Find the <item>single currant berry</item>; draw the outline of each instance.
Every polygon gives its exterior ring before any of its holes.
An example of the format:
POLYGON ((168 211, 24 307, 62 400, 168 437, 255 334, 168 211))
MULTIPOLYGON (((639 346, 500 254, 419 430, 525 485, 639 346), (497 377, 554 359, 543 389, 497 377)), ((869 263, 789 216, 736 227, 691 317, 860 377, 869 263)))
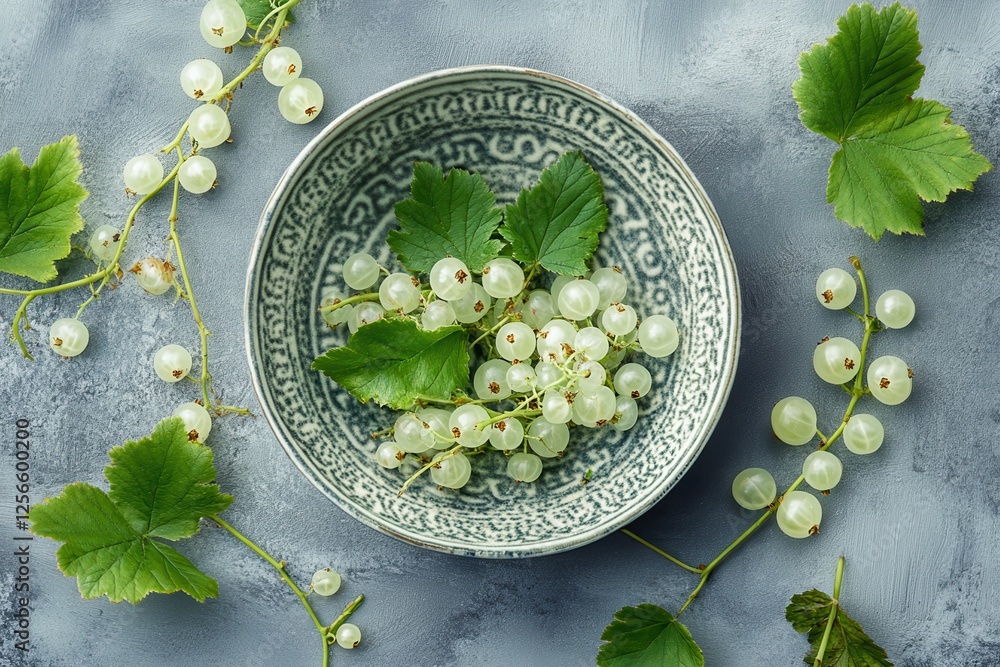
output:
POLYGON ((604 329, 609 333, 615 336, 625 336, 635 330, 638 320, 636 312, 632 306, 620 303, 615 303, 608 307, 603 313, 601 318, 604 329))
POLYGON ((912 390, 912 372, 904 361, 894 356, 886 355, 874 360, 869 366, 867 374, 868 388, 874 398, 887 405, 896 405, 905 401, 909 396, 912 390))
POLYGON ((679 338, 677 327, 673 320, 663 315, 653 315, 643 320, 638 328, 638 338, 641 349, 648 355, 656 358, 668 356, 678 348, 679 338))
POLYGON ((778 526, 786 535, 795 538, 804 538, 819 532, 819 528, 822 518, 822 507, 818 499, 810 493, 801 491, 792 491, 784 496, 778 508, 776 515, 778 526))
POLYGON ((246 32, 247 24, 247 18, 243 9, 235 0, 209 0, 202 11, 199 26, 200 31, 204 39, 212 46, 218 48, 226 48, 231 47, 241 40, 246 32))
POLYGON ((421 300, 421 295, 418 284, 414 285, 415 279, 407 273, 398 272, 390 275, 379 285, 379 300, 383 308, 388 311, 400 311, 405 314, 417 308, 421 300))
POLYGON ((216 97, 222 89, 224 82, 223 73, 217 64, 211 60, 204 58, 198 58, 186 64, 181 71, 180 78, 181 87, 188 96, 197 100, 207 100, 216 97))
POLYGON ((345 282, 352 290, 365 290, 373 286, 378 280, 380 268, 375 258, 369 254, 362 251, 351 255, 345 260, 342 271, 345 282))
POLYGON ((509 476, 518 482, 534 482, 541 474, 543 465, 540 457, 534 454, 519 452, 510 457, 507 464, 507 471, 509 476))
POLYGON ((474 282, 472 275, 464 262, 456 258, 448 257, 437 261, 433 266, 429 274, 429 281, 431 289, 437 297, 446 301, 459 301, 468 295, 472 289, 474 282))
POLYGON ((860 352, 856 344, 851 340, 841 337, 835 337, 822 340, 815 350, 813 361, 814 369, 818 376, 825 381, 832 384, 843 384, 856 376, 860 368, 860 352))
POLYGON ((492 305, 492 299, 481 285, 477 283, 473 283, 472 288, 461 298, 451 303, 455 310, 457 318, 460 323, 467 324, 477 322, 487 315, 492 305))
POLYGON ((182 346, 174 344, 170 344, 162 347, 155 353, 153 363, 155 372, 160 379, 168 383, 177 382, 187 377, 192 367, 192 358, 187 349, 182 346))
POLYGON ((478 398, 482 400, 495 401, 503 400, 510 396, 511 392, 506 379, 507 372, 511 367, 510 363, 502 359, 492 359, 481 364, 474 373, 473 386, 478 398))
POLYGON ((617 394, 626 395, 634 399, 641 398, 649 392, 652 382, 651 373, 644 367, 635 363, 629 363, 621 366, 615 374, 613 383, 617 394))
POLYGON ((435 300, 427 305, 421 315, 421 323, 424 329, 429 330, 434 330, 446 326, 455 325, 457 317, 454 309, 449 302, 441 300, 435 300))
POLYGON ((104 262, 111 262, 117 253, 120 246, 121 238, 121 233, 115 228, 109 225, 102 225, 96 229, 90 239, 89 244, 92 254, 100 260, 104 262))
POLYGON ((844 442, 848 450, 855 454, 864 455, 870 454, 878 450, 884 442, 884 429, 880 421, 874 416, 867 414, 853 414, 844 428, 843 436, 844 442))
POLYGON ((212 426, 212 421, 211 416, 204 406, 194 402, 190 402, 181 405, 174 411, 172 416, 181 418, 190 442, 204 443, 210 433, 212 426))
POLYGON ((329 568, 318 570, 312 577, 312 590, 317 594, 323 596, 330 596, 334 594, 339 590, 342 581, 340 574, 329 568))
POLYGON ((466 456, 460 454, 454 455, 439 454, 433 459, 434 463, 430 470, 431 477, 434 483, 443 487, 457 489, 464 487, 468 482, 471 476, 471 464, 466 456))
POLYGON ((203 104, 195 109, 190 115, 188 121, 188 130, 193 140, 202 148, 212 148, 220 145, 230 138, 231 132, 231 125, 227 113, 221 108, 213 104, 203 104))
POLYGON ((519 447, 523 444, 524 436, 524 428, 521 422, 516 418, 510 417, 492 424, 489 435, 490 444, 498 450, 507 451, 515 449, 519 447))
POLYGON ((280 87, 284 86, 300 76, 302 68, 302 58, 294 48, 279 46, 268 52, 264 59, 262 66, 262 71, 266 80, 273 85, 280 87))
POLYGON ((473 404, 465 404, 455 409, 452 413, 449 420, 449 430, 458 443, 469 448, 477 447, 486 442, 489 436, 489 425, 485 423, 489 421, 489 415, 485 409, 479 405, 473 404))
POLYGON ((336 636, 337 645, 345 649, 352 649, 357 647, 361 641, 361 632, 357 625, 349 623, 344 623, 337 629, 336 636))
POLYGON ((49 336, 50 347, 59 355, 67 358, 77 356, 85 350, 89 342, 89 331, 83 323, 74 318, 62 318, 55 321, 50 327, 49 336))
POLYGON ((601 268, 597 270, 590 276, 589 280, 597 286, 599 291, 600 297, 599 308, 605 308, 610 304, 619 302, 623 300, 627 292, 627 282, 621 271, 617 266, 612 268, 601 268))
POLYGON ((385 309, 377 303, 368 301, 358 304, 354 309, 350 319, 348 321, 350 333, 355 333, 360 327, 374 322, 383 318, 385 314, 385 309))
POLYGON ((482 284, 487 293, 493 298, 502 299, 511 298, 519 294, 524 286, 524 273, 520 266, 509 258, 497 258, 490 261, 484 268, 482 272, 482 284))
POLYGON ((772 430, 778 439, 787 444, 795 446, 801 446, 811 441, 817 434, 817 414, 810 402, 803 398, 792 395, 777 402, 772 410, 771 417, 772 430))
POLYGON ((616 399, 616 404, 615 415, 611 418, 612 427, 618 431, 626 431, 632 428, 637 421, 638 415, 638 405, 636 401, 629 396, 623 396, 619 395, 616 399))
POLYGON ((501 327, 497 333, 495 342, 497 350, 501 357, 509 361, 530 359, 536 347, 536 339, 535 332, 527 325, 522 322, 509 322, 501 327))
POLYGON ((154 257, 147 257, 132 267, 129 271, 135 274, 137 282, 144 291, 154 295, 161 295, 170 289, 174 282, 174 274, 175 270, 172 264, 154 257))
POLYGON ((820 303, 828 309, 837 310, 844 309, 852 303, 856 295, 857 287, 855 280, 849 273, 839 268, 830 268, 821 273, 816 284, 816 295, 820 303))
POLYGON ((843 469, 840 459, 829 451, 813 451, 805 460, 803 466, 803 475, 807 483, 818 491, 825 492, 835 487, 841 480, 843 469))
POLYGON ((536 385, 536 373, 532 366, 527 362, 520 363, 511 365, 507 372, 506 377, 507 383, 512 392, 523 393, 531 391, 536 385))
POLYGON ((324 99, 322 89, 314 80, 300 77, 283 86, 279 94, 278 103, 279 111, 286 120, 295 124, 303 124, 308 123, 317 118, 323 107, 324 99))
POLYGON ((732 486, 732 494, 737 503, 742 507, 749 510, 761 510, 770 505, 776 497, 777 491, 775 480, 768 471, 760 468, 748 468, 739 473, 734 479, 732 486))
POLYGON ((915 305, 911 297, 906 293, 900 290, 889 290, 880 296, 876 304, 876 313, 879 320, 888 328, 899 329, 907 326, 913 319, 915 315, 915 305))
POLYGON ((217 184, 217 170, 215 165, 210 159, 200 155, 193 155, 185 160, 180 166, 178 172, 178 178, 181 186, 187 191, 193 194, 202 194, 210 190, 217 184))
POLYGON ((389 441, 381 443, 376 451, 375 457, 378 464, 387 469, 397 469, 401 464, 405 454, 394 442, 389 441))
POLYGON ((576 321, 583 320, 591 316, 595 311, 600 303, 600 293, 596 285, 588 280, 581 279, 568 282, 559 292, 557 302, 560 312, 566 319, 576 321))
POLYGON ((154 155, 144 154, 131 158, 125 165, 123 172, 123 178, 127 190, 139 195, 145 195, 154 191, 160 184, 163 178, 164 171, 161 163, 154 155))
POLYGON ((530 448, 539 456, 543 458, 551 458, 559 456, 566 448, 569 438, 569 431, 566 423, 554 423, 542 416, 534 420, 529 427, 527 440, 530 448))

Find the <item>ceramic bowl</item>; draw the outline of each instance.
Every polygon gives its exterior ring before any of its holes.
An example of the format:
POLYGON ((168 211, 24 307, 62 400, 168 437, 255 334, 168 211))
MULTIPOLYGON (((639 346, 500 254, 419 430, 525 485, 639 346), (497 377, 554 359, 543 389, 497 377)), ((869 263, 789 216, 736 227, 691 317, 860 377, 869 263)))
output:
POLYGON ((398 84, 358 104, 328 125, 288 167, 263 213, 253 249, 246 294, 246 335, 252 379, 265 416, 294 465, 336 505, 370 526, 412 544, 458 554, 482 557, 521 557, 555 553, 591 542, 635 519, 665 495, 696 459, 718 420, 734 378, 739 345, 740 307, 736 270, 724 230, 705 192, 679 155, 664 139, 624 107, 581 85, 550 74, 518 68, 483 66, 439 71, 398 84), (637 355, 653 374, 653 390, 641 402, 641 419, 631 431, 573 428, 566 456, 546 461, 544 473, 535 484, 515 483, 505 473, 505 458, 497 453, 478 458, 470 483, 458 493, 435 488, 429 479, 419 481, 402 497, 396 497, 404 476, 375 464, 373 433, 394 423, 393 411, 363 404, 309 366, 316 356, 345 341, 346 332, 326 328, 317 309, 329 290, 344 290, 340 263, 354 251, 367 251, 389 266, 395 263, 384 240, 396 223, 392 206, 407 195, 414 160, 426 160, 443 167, 460 166, 481 174, 503 202, 514 201, 518 191, 533 184, 541 171, 568 150, 582 150, 603 179, 611 218, 597 254, 597 264, 621 266, 631 283, 629 299, 642 314, 666 313, 678 323, 682 338, 678 351, 663 361, 637 355))

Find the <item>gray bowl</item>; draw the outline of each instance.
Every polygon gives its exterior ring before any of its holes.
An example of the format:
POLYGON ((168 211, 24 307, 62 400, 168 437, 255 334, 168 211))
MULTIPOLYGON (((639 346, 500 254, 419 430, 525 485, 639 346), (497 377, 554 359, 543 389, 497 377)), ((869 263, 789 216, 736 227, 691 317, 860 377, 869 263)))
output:
POLYGON ((736 270, 726 236, 711 202, 680 156, 665 140, 626 109, 593 90, 554 75, 520 68, 481 66, 438 71, 398 84, 356 105, 326 127, 287 168, 263 213, 253 249, 246 293, 246 336, 252 379, 266 419, 298 469, 336 505, 376 529, 419 546, 477 557, 524 557, 559 552, 591 542, 635 519, 664 496, 695 460, 719 419, 734 377, 739 347, 740 309, 736 270), (643 314, 667 313, 682 331, 679 351, 664 360, 638 359, 652 371, 655 388, 642 400, 640 421, 626 434, 608 429, 573 429, 566 456, 548 461, 538 483, 517 485, 504 472, 505 458, 497 453, 477 458, 471 482, 459 493, 437 490, 429 480, 419 480, 402 498, 396 496, 403 477, 374 463, 372 433, 392 424, 395 414, 373 405, 364 405, 309 366, 316 355, 344 342, 346 333, 327 329, 316 309, 329 289, 344 290, 340 263, 352 252, 365 250, 384 263, 395 263, 383 239, 395 223, 393 204, 407 195, 414 160, 426 160, 445 168, 460 166, 481 173, 503 202, 511 201, 566 150, 582 150, 603 178, 611 217, 596 258, 600 265, 621 265, 631 284, 628 300, 643 314), (593 479, 580 484, 589 469, 593 479))

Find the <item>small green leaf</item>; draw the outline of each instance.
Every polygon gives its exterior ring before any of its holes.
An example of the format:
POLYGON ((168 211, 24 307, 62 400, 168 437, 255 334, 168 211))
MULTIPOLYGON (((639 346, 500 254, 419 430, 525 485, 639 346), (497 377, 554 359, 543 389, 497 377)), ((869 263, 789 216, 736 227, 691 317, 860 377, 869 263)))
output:
POLYGON ((414 321, 405 319, 380 319, 358 329, 350 338, 346 346, 331 349, 313 362, 312 368, 325 374, 364 403, 369 400, 398 409, 410 409, 419 395, 446 400, 469 382, 468 335, 460 326, 445 327, 430 331, 420 329, 414 321))
POLYGON ((104 470, 111 488, 108 493, 86 483, 68 484, 59 495, 34 506, 30 513, 33 533, 65 543, 56 551, 59 568, 68 576, 77 576, 80 593, 88 599, 106 595, 113 603, 125 600, 136 604, 151 592, 170 593, 182 590, 200 602, 218 595, 218 584, 172 548, 152 538, 175 540, 192 536, 199 530, 199 518, 219 513, 231 505, 232 497, 221 492, 215 482, 212 450, 190 441, 182 420, 170 417, 159 424, 151 436, 110 450, 112 464, 104 470))
MULTIPOLYGON (((889 661, 886 652, 871 639, 857 622, 839 606, 833 620, 834 625, 827 643, 822 665, 841 667, 892 667, 893 663, 889 661)), ((826 593, 814 589, 793 596, 786 610, 786 618, 796 631, 807 634, 811 648, 804 658, 805 663, 813 665, 828 622, 833 601, 826 593)))
POLYGON ((601 637, 606 643, 601 645, 597 657, 598 667, 704 667, 705 662, 702 652, 685 626, 677 621, 671 614, 659 606, 644 603, 634 607, 626 607, 615 613, 615 619, 604 631, 601 637))
POLYGON ((807 128, 841 144, 831 163, 826 200, 834 205, 835 216, 853 226, 862 228, 877 241, 884 232, 922 234, 923 207, 920 201, 944 201, 950 192, 960 189, 971 190, 974 180, 993 167, 988 160, 974 151, 969 133, 950 121, 951 110, 938 102, 913 98, 925 68, 917 59, 921 51, 916 12, 897 3, 878 11, 868 3, 851 6, 837 23, 840 32, 800 56, 801 77, 793 85, 793 93, 801 110, 800 119, 807 128))
POLYGON ((76 136, 68 136, 57 142, 43 147, 30 169, 22 161, 17 147, 0 157, 0 271, 30 278, 39 282, 46 282, 58 276, 54 262, 70 255, 70 237, 83 228, 84 223, 79 213, 79 205, 89 194, 77 181, 82 172, 76 136))
MULTIPOLYGON (((238 4, 242 7, 247 18, 248 25, 252 28, 256 29, 260 23, 275 7, 278 3, 271 0, 237 0, 238 4)), ((289 11, 285 20, 290 23, 295 21, 291 11, 289 11)), ((285 0, 280 0, 282 5, 285 0)))
POLYGON ((598 243, 598 234, 605 229, 608 215, 601 179, 580 152, 571 152, 564 155, 553 165, 543 171, 537 184, 529 190, 522 190, 515 203, 506 207, 504 224, 500 229, 502 235, 511 243, 514 258, 528 264, 537 263, 549 270, 562 275, 583 275, 598 243))
POLYGON ((504 244, 499 239, 490 239, 502 220, 502 214, 492 193, 481 176, 459 169, 453 169, 445 176, 442 170, 423 161, 414 164, 414 174, 411 186, 411 197, 396 204, 395 212, 401 228, 388 232, 388 243, 406 268, 416 273, 427 273, 438 260, 450 256, 462 260, 471 271, 480 272, 487 262, 498 256, 504 244))

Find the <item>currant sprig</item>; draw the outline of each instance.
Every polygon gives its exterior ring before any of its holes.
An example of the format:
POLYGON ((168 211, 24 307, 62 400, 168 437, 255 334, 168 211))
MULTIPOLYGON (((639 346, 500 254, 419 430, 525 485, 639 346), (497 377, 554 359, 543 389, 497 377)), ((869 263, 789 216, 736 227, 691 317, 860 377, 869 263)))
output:
POLYGON ((692 566, 656 547, 627 529, 622 532, 663 556, 676 565, 699 576, 699 581, 677 613, 682 614, 699 594, 716 568, 774 515, 781 531, 793 538, 805 538, 819 533, 823 507, 814 494, 798 490, 804 482, 825 496, 839 483, 844 469, 840 459, 828 450, 841 438, 849 451, 862 455, 874 453, 881 445, 884 437, 883 426, 873 415, 854 413, 860 401, 870 396, 889 406, 906 401, 911 392, 913 374, 905 362, 893 356, 883 356, 867 364, 868 349, 873 335, 887 328, 898 329, 910 324, 915 314, 915 305, 907 294, 898 290, 886 291, 877 301, 873 315, 866 275, 857 256, 849 260, 857 275, 857 281, 843 269, 835 268, 823 272, 817 282, 816 295, 825 308, 847 311, 859 320, 863 329, 860 348, 847 338, 826 338, 818 344, 813 361, 814 371, 824 380, 845 390, 850 395, 842 419, 828 437, 818 429, 816 411, 806 399, 791 396, 776 403, 771 415, 772 430, 779 440, 795 447, 818 440, 817 450, 806 457, 801 473, 779 497, 773 476, 765 469, 751 468, 738 473, 733 483, 733 497, 745 509, 764 510, 758 519, 706 565, 692 566), (858 284, 862 291, 863 310, 859 313, 849 307, 855 301, 858 284))

